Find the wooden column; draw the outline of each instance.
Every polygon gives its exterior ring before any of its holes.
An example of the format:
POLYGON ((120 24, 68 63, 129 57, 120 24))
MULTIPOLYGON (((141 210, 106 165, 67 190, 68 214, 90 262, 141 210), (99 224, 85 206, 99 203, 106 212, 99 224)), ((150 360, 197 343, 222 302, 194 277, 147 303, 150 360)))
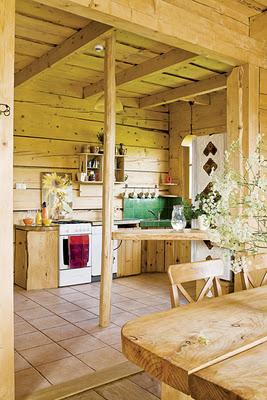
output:
POLYGON ((115 70, 115 34, 113 33, 105 40, 105 61, 104 65, 105 81, 105 123, 104 130, 105 134, 104 141, 104 163, 103 186, 103 205, 102 218, 103 222, 102 235, 102 255, 101 278, 100 303, 100 326, 105 327, 110 323, 111 301, 112 272, 113 258, 113 246, 112 237, 113 215, 113 199, 114 177, 115 144, 116 122, 116 93, 115 70))
POLYGON ((1 326, 0 331, 0 399, 7 400, 12 400, 14 397, 14 345, 13 322, 13 115, 14 93, 14 46, 15 24, 15 0, 0 0, 0 103, 7 104, 10 108, 11 112, 9 116, 0 115, 0 180, 1 184, 0 205, 0 253, 1 257, 0 270, 0 321, 1 326))
MULTIPOLYGON (((243 153, 248 156, 255 149, 256 137, 259 132, 259 67, 252 65, 245 65, 234 68, 228 78, 227 83, 227 148, 235 140, 239 139, 243 153)), ((241 168, 240 159, 237 159, 232 161, 234 166, 241 168)))
MULTIPOLYGON (((254 151, 255 147, 257 134, 259 133, 259 97, 260 93, 259 84, 259 68, 253 65, 245 65, 234 68, 228 78, 227 85, 227 147, 229 147, 233 141, 239 139, 240 141, 242 153, 247 157, 254 151)), ((231 159, 231 163, 232 167, 241 172, 243 171, 242 160, 238 153, 236 153, 236 157, 231 159)), ((236 291, 241 290, 242 286, 239 274, 234 276, 234 290, 236 291)))

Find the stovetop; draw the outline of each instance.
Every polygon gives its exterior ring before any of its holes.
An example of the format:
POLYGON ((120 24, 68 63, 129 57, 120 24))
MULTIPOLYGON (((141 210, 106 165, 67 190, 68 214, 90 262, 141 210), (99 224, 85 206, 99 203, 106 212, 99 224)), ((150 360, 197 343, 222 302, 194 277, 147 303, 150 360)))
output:
POLYGON ((80 220, 56 220, 52 222, 55 224, 61 224, 59 225, 64 224, 83 224, 88 223, 86 224, 90 223, 88 221, 80 220))

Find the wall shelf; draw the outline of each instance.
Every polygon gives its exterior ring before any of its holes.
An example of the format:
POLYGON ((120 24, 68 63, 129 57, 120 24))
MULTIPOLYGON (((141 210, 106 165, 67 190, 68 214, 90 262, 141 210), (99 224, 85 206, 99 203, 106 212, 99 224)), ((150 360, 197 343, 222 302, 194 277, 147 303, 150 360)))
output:
MULTIPOLYGON (((86 174, 86 176, 89 176, 90 172, 95 171, 96 181, 78 181, 80 185, 99 185, 103 184, 103 159, 104 153, 98 153, 82 152, 78 153, 80 161, 79 171, 86 174), (94 165, 94 162, 97 162, 97 166, 90 167, 91 163, 94 165)), ((125 155, 115 155, 114 176, 115 184, 124 184, 125 182, 124 177, 125 179, 125 155)))

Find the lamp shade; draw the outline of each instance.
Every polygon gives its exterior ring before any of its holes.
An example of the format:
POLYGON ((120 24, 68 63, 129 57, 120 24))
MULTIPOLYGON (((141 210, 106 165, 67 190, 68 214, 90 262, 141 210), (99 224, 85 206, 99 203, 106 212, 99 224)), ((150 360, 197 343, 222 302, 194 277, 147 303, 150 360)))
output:
MULTIPOLYGON (((94 108, 96 111, 103 112, 105 111, 105 98, 104 94, 100 96, 95 105, 94 108)), ((121 101, 117 96, 116 98, 116 104, 115 109, 116 107, 116 112, 122 112, 123 110, 123 105, 121 101)))
POLYGON ((190 147, 193 141, 196 137, 196 135, 190 134, 191 135, 186 135, 183 139, 181 145, 181 146, 186 147, 190 147))

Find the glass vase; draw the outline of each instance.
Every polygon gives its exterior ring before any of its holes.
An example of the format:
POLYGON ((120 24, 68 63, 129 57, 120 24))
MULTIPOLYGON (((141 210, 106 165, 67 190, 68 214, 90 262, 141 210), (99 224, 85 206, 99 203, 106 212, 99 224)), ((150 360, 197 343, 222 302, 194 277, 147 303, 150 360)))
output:
POLYGON ((181 205, 174 205, 173 208, 172 215, 171 224, 174 230, 179 231, 183 231, 186 225, 186 219, 184 215, 184 207, 181 205))

